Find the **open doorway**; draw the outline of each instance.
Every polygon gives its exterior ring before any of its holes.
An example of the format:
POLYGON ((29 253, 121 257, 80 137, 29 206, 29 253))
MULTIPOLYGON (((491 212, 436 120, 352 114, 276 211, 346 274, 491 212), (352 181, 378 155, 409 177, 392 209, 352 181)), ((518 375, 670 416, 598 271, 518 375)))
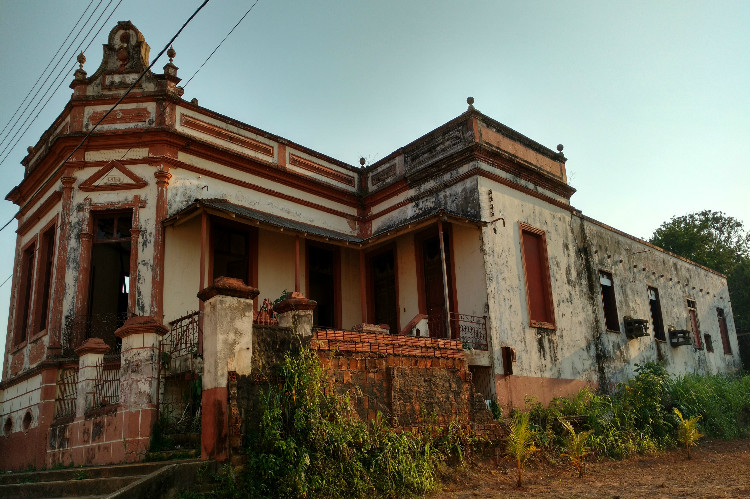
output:
MULTIPOLYGON (((417 240, 417 247, 422 261, 417 264, 420 271, 423 285, 423 302, 420 307, 428 317, 428 327, 430 337, 447 338, 445 291, 443 276, 443 265, 441 257, 440 240, 438 233, 428 234, 417 240)), ((445 256, 445 267, 448 292, 448 299, 452 310, 455 302, 453 292, 452 266, 449 233, 446 229, 443 233, 443 244, 445 256)), ((455 324, 451 324, 452 337, 456 337, 457 329, 455 324)))
POLYGON ((123 325, 129 314, 129 303, 130 261, 132 212, 97 214, 94 219, 94 238, 91 259, 91 266, 86 337, 100 337, 115 351, 119 351, 121 340, 114 336, 114 331, 123 325))
POLYGON ((316 326, 340 328, 339 321, 339 282, 338 255, 335 249, 307 243, 307 286, 308 298, 317 302, 317 306, 313 313, 313 321, 316 326))

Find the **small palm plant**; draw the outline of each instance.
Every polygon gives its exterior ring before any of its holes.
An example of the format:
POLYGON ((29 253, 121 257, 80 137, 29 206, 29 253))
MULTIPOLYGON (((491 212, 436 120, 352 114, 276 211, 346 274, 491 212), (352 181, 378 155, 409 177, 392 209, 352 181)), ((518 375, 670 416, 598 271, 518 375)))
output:
POLYGON ((566 452, 563 454, 569 457, 573 465, 578 471, 579 478, 583 477, 584 473, 585 460, 585 456, 590 453, 590 449, 587 444, 590 436, 593 432, 593 430, 586 431, 577 433, 570 422, 565 420, 559 420, 569 433, 566 443, 566 452))
POLYGON ((516 459, 517 463, 517 487, 522 487, 522 472, 524 463, 529 456, 538 449, 534 444, 535 436, 535 432, 529 428, 529 413, 519 411, 514 414, 513 422, 511 424, 506 449, 508 453, 516 459))
POLYGON ((696 416, 686 420, 677 408, 674 408, 674 413, 679 417, 678 432, 678 440, 685 445, 688 459, 691 459, 690 448, 704 435, 699 432, 697 427, 697 423, 701 416, 696 416))

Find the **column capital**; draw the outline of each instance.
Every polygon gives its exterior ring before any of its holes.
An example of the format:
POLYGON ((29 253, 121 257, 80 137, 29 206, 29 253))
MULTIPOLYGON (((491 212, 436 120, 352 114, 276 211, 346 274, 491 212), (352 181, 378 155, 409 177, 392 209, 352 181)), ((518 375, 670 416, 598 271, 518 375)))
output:
POLYGON ((169 330, 152 316, 134 316, 128 319, 127 319, 123 326, 115 331, 115 335, 121 339, 134 334, 155 333, 160 336, 165 334, 169 330))
POLYGON ((172 175, 169 171, 165 170, 158 170, 154 172, 154 176, 156 180, 157 185, 161 186, 164 185, 168 185, 172 175))
POLYGON ((63 176, 61 179, 61 183, 64 189, 72 189, 75 183, 76 179, 76 177, 68 176, 63 176))
POLYGON ((218 295, 249 299, 251 300, 257 297, 259 293, 258 289, 247 285, 240 279, 225 277, 217 277, 213 283, 199 292, 197 296, 201 301, 205 302, 218 295))
POLYGON ((93 353, 96 354, 105 354, 110 351, 110 347, 100 338, 89 338, 82 344, 74 350, 76 354, 80 357, 84 355, 93 353))

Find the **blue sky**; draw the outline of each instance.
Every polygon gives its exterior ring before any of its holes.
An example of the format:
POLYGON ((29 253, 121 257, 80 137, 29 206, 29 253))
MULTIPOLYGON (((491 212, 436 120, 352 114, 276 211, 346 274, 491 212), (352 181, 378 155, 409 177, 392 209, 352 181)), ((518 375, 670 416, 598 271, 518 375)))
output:
MULTIPOLYGON (((361 155, 373 162, 465 111, 467 95, 476 98, 475 108, 548 147, 565 145, 569 183, 578 190, 571 202, 584 214, 643 238, 672 216, 708 209, 723 211, 750 226, 750 37, 750 2, 740 1, 446 1, 344 1, 262 0, 186 88, 185 99, 199 98, 200 105, 284 137, 356 166, 361 155)), ((0 0, 0 126, 1 130, 91 1, 0 0)), ((90 75, 98 68, 107 34, 118 20, 130 20, 143 32, 154 57, 199 4, 198 0, 166 1, 124 0, 98 36, 85 28, 86 69, 90 75)), ((212 0, 174 43, 179 74, 185 83, 253 1, 212 0)), ((61 89, 46 98, 47 105, 0 166, 0 191, 5 194, 21 181, 25 147, 35 143, 69 100, 74 61, 64 65, 61 89)), ((0 283, 12 273, 16 222, 0 233, 0 283)), ((0 287, 0 324, 6 327, 11 281, 0 287)), ((0 226, 15 215, 15 206, 5 201, 0 202, 0 226)), ((106 8, 102 21, 118 2, 93 0, 92 7, 100 5, 91 22, 106 8)), ((66 52, 65 61, 75 58, 77 42, 66 52)), ((167 61, 165 57, 154 66, 160 69, 167 61)), ((0 345, 4 352, 4 328, 0 345)))

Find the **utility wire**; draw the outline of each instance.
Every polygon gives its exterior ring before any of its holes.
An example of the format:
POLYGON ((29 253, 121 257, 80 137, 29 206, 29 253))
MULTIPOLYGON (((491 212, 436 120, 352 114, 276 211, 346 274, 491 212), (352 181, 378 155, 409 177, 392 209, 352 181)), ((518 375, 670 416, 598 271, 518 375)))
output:
POLYGON ((234 26, 214 49, 195 72, 187 81, 183 86, 183 89, 187 87, 187 86, 198 73, 205 65, 221 46, 232 33, 253 9, 260 0, 256 0, 246 12, 234 26))
MULTIPOLYGON (((50 98, 43 100, 44 103, 37 113, 12 146, 11 145, 9 150, 7 146, 0 154, 1 155, 8 149, 7 155, 6 153, 0 161, 0 166, 6 159, 12 153, 13 149, 23 137, 49 103, 56 92, 61 88, 60 84, 65 77, 63 74, 66 69, 64 66, 55 78, 57 81, 62 74, 63 78, 57 83, 57 87, 50 98)), ((119 0, 116 6, 110 13, 106 20, 102 23, 94 36, 89 43, 88 47, 98 35, 122 2, 122 0, 119 0)), ((74 54, 79 51, 85 40, 84 38, 73 53, 74 54)), ((97 24, 106 10, 103 10, 100 14, 96 21, 97 24)), ((47 96, 52 87, 51 85, 45 93, 42 98, 43 99, 47 96)), ((32 114, 34 112, 42 101, 39 101, 36 106, 32 111, 32 114)), ((24 123, 28 122, 28 116, 27 119, 24 123)))
POLYGON ((201 4, 185 22, 173 37, 169 40, 161 51, 157 55, 152 62, 139 76, 118 100, 99 120, 83 138, 81 141, 50 175, 46 181, 30 196, 24 205, 20 207, 16 215, 6 222, 0 229, 1 231, 8 227, 18 214, 25 209, 38 193, 42 191, 53 179, 58 172, 64 167, 67 162, 85 142, 97 128, 102 121, 120 104, 131 91, 150 70, 158 60, 168 49, 184 29, 203 8, 211 0, 204 0, 201 4))
POLYGON ((9 125, 23 105, 39 83, 40 81, 51 65, 55 60, 65 44, 66 44, 71 35, 76 29, 81 20, 95 0, 91 0, 63 42, 59 46, 57 51, 52 57, 45 68, 39 76, 34 84, 30 89, 13 114, 0 132, 0 137, 4 134, 9 125))
POLYGON ((0 283, 0 288, 9 281, 12 276, 12 274, 7 278, 5 280, 1 285, 0 283))
MULTIPOLYGON (((52 74, 59 66, 62 61, 63 63, 63 58, 61 58, 39 88, 36 91, 33 97, 26 105, 22 112, 19 116, 6 137, 0 143, 4 142, 15 128, 15 132, 6 145, 4 149, 0 152, 0 156, 4 155, 7 150, 13 148, 17 142, 10 146, 10 145, 29 120, 30 116, 35 112, 42 100, 44 100, 50 89, 56 86, 59 88, 60 83, 57 81, 66 69, 64 64, 63 67, 47 88, 44 94, 40 99, 21 125, 17 129, 16 127, 18 123, 24 116, 29 108, 35 101, 40 92, 46 84, 52 74)), ((89 16, 84 24, 84 28, 87 25, 101 4, 103 0, 99 0, 99 3, 89 16)), ((78 39, 79 35, 77 35, 71 42, 71 46, 78 39)), ((73 59, 74 55, 69 58, 68 63, 73 59)), ((68 46, 65 50, 66 52, 69 48, 68 46)), ((89 34, 90 32, 92 28, 89 28, 89 34)), ((22 134, 19 140, 24 136, 22 134)), ((0 162, 4 161, 5 157, 0 162)))

